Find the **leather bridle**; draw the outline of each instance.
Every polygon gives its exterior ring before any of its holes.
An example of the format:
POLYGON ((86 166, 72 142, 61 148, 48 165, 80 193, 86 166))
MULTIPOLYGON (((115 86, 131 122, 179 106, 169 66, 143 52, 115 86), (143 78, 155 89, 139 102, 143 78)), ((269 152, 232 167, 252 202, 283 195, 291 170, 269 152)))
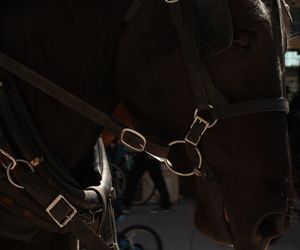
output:
MULTIPOLYGON (((249 114, 265 112, 288 112, 289 108, 287 100, 283 97, 277 98, 270 98, 250 100, 233 104, 228 102, 225 97, 214 85, 207 70, 206 66, 199 55, 199 49, 196 45, 194 35, 189 22, 184 14, 184 7, 186 2, 182 0, 165 0, 170 13, 172 22, 178 33, 178 37, 190 83, 194 96, 195 105, 194 119, 185 137, 162 146, 147 140, 142 134, 132 129, 123 127, 106 114, 90 105, 24 65, 12 58, 1 52, 0 53, 0 67, 8 73, 17 77, 66 106, 71 108, 90 120, 98 124, 121 139, 122 143, 133 150, 139 152, 145 152, 164 162, 171 171, 178 175, 185 176, 196 175, 203 176, 201 153, 197 147, 203 134, 221 120, 249 114), (191 172, 183 173, 174 170, 172 163, 167 157, 174 146, 188 146, 195 150, 198 157, 198 161, 191 172)), ((144 0, 134 0, 125 18, 126 23, 130 21, 143 5, 144 0)), ((50 203, 55 205, 61 201, 71 208, 71 215, 75 219, 66 221, 66 225, 74 223, 83 224, 77 220, 76 213, 71 203, 62 197, 57 195, 57 199, 50 203)), ((91 243, 87 240, 88 247, 92 250, 97 249, 97 244, 101 245, 103 249, 107 249, 99 239, 95 236, 95 243, 91 243)), ((34 161, 26 161, 25 165, 34 170, 34 161)), ((1 148, 0 155, 5 156, 6 152, 1 148)), ((45 206, 48 201, 42 199, 41 204, 45 206)), ((30 176, 34 176, 34 171, 27 171, 30 176)), ((281 0, 277 0, 281 12, 281 0)), ((27 188, 35 193, 28 183, 27 188)), ((0 83, 0 89, 7 83, 0 83)), ((9 168, 8 172, 14 168, 13 164, 9 168)), ((92 233, 90 229, 86 229, 85 232, 92 233)), ((54 208, 50 206, 47 207, 51 210, 54 208)), ((18 163, 24 163, 22 159, 18 163)))
MULTIPOLYGON (((171 0, 165 0, 168 6, 172 22, 176 28, 180 44, 191 86, 196 104, 196 108, 194 116, 194 120, 186 136, 183 140, 173 141, 168 145, 171 147, 177 144, 188 144, 193 147, 199 160, 193 171, 189 173, 180 173, 174 170, 171 163, 165 157, 164 161, 167 167, 176 174, 183 176, 197 175, 202 177, 203 173, 201 170, 202 162, 201 153, 197 147, 203 134, 221 120, 251 114, 265 112, 289 112, 289 106, 288 101, 285 97, 275 98, 263 98, 234 103, 229 103, 225 96, 216 88, 211 79, 210 75, 204 62, 200 57, 200 49, 195 41, 195 37, 193 29, 193 15, 190 15, 192 6, 187 6, 188 11, 185 16, 183 5, 189 1, 171 0)), ((281 0, 277 1, 279 11, 280 23, 282 23, 281 4, 281 0)), ((289 6, 283 1, 285 8, 289 6)))

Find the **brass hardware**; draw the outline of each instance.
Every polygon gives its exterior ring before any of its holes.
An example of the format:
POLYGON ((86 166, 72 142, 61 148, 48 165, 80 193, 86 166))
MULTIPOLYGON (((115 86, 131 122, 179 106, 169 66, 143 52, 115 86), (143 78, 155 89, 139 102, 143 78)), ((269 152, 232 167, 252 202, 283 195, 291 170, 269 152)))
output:
POLYGON ((37 167, 42 161, 43 159, 41 157, 38 157, 34 158, 34 159, 30 161, 30 163, 33 167, 37 167))

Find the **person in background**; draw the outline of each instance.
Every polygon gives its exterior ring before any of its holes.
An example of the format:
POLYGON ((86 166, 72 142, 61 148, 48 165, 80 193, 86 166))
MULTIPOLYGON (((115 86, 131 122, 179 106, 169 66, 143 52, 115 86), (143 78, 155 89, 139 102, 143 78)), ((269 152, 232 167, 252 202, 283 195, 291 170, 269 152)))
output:
POLYGON ((131 170, 129 174, 128 183, 124 194, 123 203, 124 208, 122 213, 130 213, 130 210, 132 203, 133 198, 138 186, 138 184, 146 170, 148 171, 153 182, 154 182, 155 186, 159 193, 160 197, 160 201, 158 206, 149 211, 152 213, 169 212, 171 209, 171 204, 167 187, 164 178, 162 174, 160 162, 145 153, 140 153, 135 156, 133 165, 131 170))
MULTIPOLYGON (((160 203, 158 207, 150 210, 151 213, 168 212, 171 208, 171 204, 166 184, 164 178, 162 174, 160 163, 156 160, 145 153, 138 153, 134 158, 134 162, 129 175, 123 201, 124 205, 123 213, 129 213, 130 211, 134 193, 136 191, 139 182, 145 171, 149 172, 150 176, 154 183, 156 188, 159 192, 160 196, 160 203)), ((127 127, 131 128, 135 128, 135 122, 133 118, 127 108, 120 102, 115 109, 112 115, 112 117, 127 127)), ((108 151, 107 153, 112 156, 112 155, 116 155, 116 152, 112 152, 119 149, 118 139, 112 134, 107 131, 103 131, 102 136, 105 145, 108 151)), ((118 154, 119 156, 122 154, 118 154)))

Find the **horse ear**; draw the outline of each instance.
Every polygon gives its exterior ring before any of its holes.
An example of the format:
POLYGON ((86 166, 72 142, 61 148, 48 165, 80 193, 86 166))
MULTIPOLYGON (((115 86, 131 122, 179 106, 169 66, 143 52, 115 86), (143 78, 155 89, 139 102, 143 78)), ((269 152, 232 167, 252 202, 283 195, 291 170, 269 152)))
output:
POLYGON ((227 0, 192 0, 192 6, 194 11, 195 21, 195 36, 198 41, 198 45, 200 48, 201 57, 206 58, 216 55, 232 46, 233 38, 233 29, 231 15, 227 0))

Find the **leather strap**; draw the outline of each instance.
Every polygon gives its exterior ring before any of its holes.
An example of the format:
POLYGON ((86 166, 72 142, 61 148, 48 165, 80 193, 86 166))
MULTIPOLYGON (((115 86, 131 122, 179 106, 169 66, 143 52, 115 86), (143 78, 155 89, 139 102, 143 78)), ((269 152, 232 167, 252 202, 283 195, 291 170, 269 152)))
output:
MULTIPOLYGON (((11 198, 6 196, 0 195, 0 204, 10 210, 10 212, 22 217, 28 217, 32 219, 36 225, 47 230, 57 232, 72 232, 82 243, 85 246, 90 250, 98 250, 100 249, 107 250, 111 249, 98 234, 94 232, 92 228, 84 222, 78 214, 76 209, 61 195, 60 195, 50 187, 40 177, 37 173, 33 172, 28 169, 21 163, 16 165, 16 168, 11 171, 14 180, 25 188, 27 195, 24 190, 21 196, 25 202, 19 204, 14 201, 16 198, 16 188, 13 188, 9 182, 1 180, 1 186, 4 186, 6 194, 9 188, 11 191, 11 198), (61 229, 51 221, 50 216, 55 221, 61 224, 61 229), (36 202, 28 203, 29 199, 25 196, 30 196, 36 202), (38 208, 37 203, 42 207, 38 208), (27 210, 29 203, 30 210, 27 210), (46 210, 49 213, 47 217, 46 210)), ((0 169, 0 173, 3 173, 3 168, 1 165, 0 169)), ((20 194, 18 194, 18 200, 20 200, 20 194)), ((37 170, 41 167, 39 166, 37 170)))
MULTIPOLYGON (((0 153, 0 172, 1 180, 0 185, 1 189, 0 204, 13 213, 23 218, 29 217, 33 220, 35 225, 46 230, 57 232, 72 232, 88 249, 95 250, 102 249, 106 250, 110 249, 104 241, 83 220, 77 212, 74 203, 81 208, 91 211, 90 208, 101 207, 103 217, 108 217, 106 202, 110 199, 111 187, 111 179, 108 173, 108 167, 104 165, 102 180, 100 185, 88 190, 79 190, 81 187, 69 185, 75 183, 69 173, 63 173, 64 167, 60 169, 64 177, 68 179, 63 188, 61 186, 62 181, 55 178, 52 173, 47 172, 48 157, 46 158, 35 167, 33 173, 27 165, 18 160, 15 168, 8 171, 4 169, 12 163, 0 153), (7 179, 8 173, 9 172, 13 182, 25 188, 21 189, 12 186, 11 180, 7 179), (87 195, 91 199, 86 199, 87 195)), ((1 140, 1 149, 7 149, 6 143, 17 140, 21 144, 23 149, 17 153, 19 160, 25 152, 25 160, 31 160, 36 155, 38 151, 34 149, 36 138, 30 136, 34 129, 28 125, 28 121, 29 117, 24 104, 19 98, 18 91, 14 92, 15 88, 13 82, 10 82, 9 92, 3 85, 0 89, 0 106, 1 128, 4 124, 6 128, 5 134, 0 129, 1 140), (15 114, 14 103, 18 107, 18 112, 25 111, 21 114, 15 114), (20 130, 20 124, 18 120, 24 121, 21 126, 24 130, 20 130), (10 140, 5 139, 6 135, 10 136, 10 140)), ((98 158, 101 152, 102 163, 106 161, 104 147, 102 143, 102 147, 98 146, 98 158)), ((43 146, 39 149, 43 151, 43 146)))
POLYGON ((187 71, 188 73, 196 104, 199 114, 203 112, 207 114, 209 112, 208 116, 215 119, 213 120, 207 120, 212 123, 216 120, 224 119, 253 113, 277 111, 280 112, 289 112, 289 107, 288 102, 284 97, 278 98, 258 99, 230 104, 225 97, 214 85, 210 77, 210 75, 204 62, 200 57, 200 51, 195 40, 192 28, 193 26, 193 19, 188 1, 182 1, 178 0, 178 1, 167 3, 169 9, 171 20, 177 31, 179 40, 183 54, 187 71), (186 16, 184 10, 184 9, 188 10, 186 16))
POLYGON ((202 117, 206 120, 211 124, 216 121, 240 116, 245 115, 266 112, 289 112, 289 104, 286 98, 266 98, 266 99, 252 100, 231 104, 211 108, 207 110, 203 110, 202 112, 199 112, 201 117, 202 117))
POLYGON ((46 186, 41 179, 32 172, 27 170, 22 166, 17 166, 15 170, 12 171, 14 176, 19 183, 24 186, 27 193, 31 196, 43 207, 46 212, 47 209, 49 213, 52 216, 62 224, 63 224, 63 220, 67 222, 66 227, 68 229, 90 250, 111 250, 106 244, 79 216, 74 208, 68 204, 67 200, 61 196, 52 189, 46 186), (53 207, 51 208, 51 204, 53 207), (72 217, 70 216, 75 215, 72 217))
MULTIPOLYGON (((90 226, 86 224, 78 214, 75 208, 61 195, 56 192, 43 181, 40 176, 26 168, 21 162, 11 171, 14 179, 16 182, 24 187, 26 191, 22 191, 23 194, 20 197, 20 192, 7 181, 3 177, 5 173, 3 166, 0 166, 0 173, 2 175, 0 186, 4 188, 5 193, 11 193, 10 198, 7 196, 0 195, 0 204, 10 211, 12 213, 21 217, 31 218, 36 225, 47 230, 57 232, 57 231, 62 232, 70 231, 90 250, 97 250, 101 249, 106 250, 111 250, 100 236, 94 232, 90 226), (66 226, 59 227, 44 213, 48 210, 52 217, 63 225, 66 221, 66 226), (30 196, 33 200, 31 201, 25 196, 30 196), (24 200, 20 205, 20 198, 24 200), (38 208, 38 203, 42 207, 38 208), (19 203, 16 202, 17 199, 19 203)), ((40 166, 36 169, 39 170, 40 166)))
POLYGON ((281 5, 282 7, 283 6, 288 17, 291 23, 293 23, 293 18, 290 11, 290 7, 289 4, 286 3, 286 0, 278 0, 281 1, 281 3, 279 2, 278 4, 280 13, 282 8, 281 5), (280 4, 282 3, 282 5, 280 4))
MULTIPOLYGON (((120 137, 124 128, 115 121, 109 116, 85 102, 76 96, 65 90, 56 84, 49 80, 12 58, 1 52, 0 53, 0 66, 8 72, 18 77, 37 89, 51 97, 57 101, 69 107, 88 119, 96 123, 115 135, 120 137)), ((159 145, 148 141, 145 145, 144 150, 153 154, 161 157, 165 157, 168 152, 168 148, 159 145)), ((137 136, 131 133, 126 133, 126 140, 134 145, 139 145, 141 142, 140 137, 137 136)))

